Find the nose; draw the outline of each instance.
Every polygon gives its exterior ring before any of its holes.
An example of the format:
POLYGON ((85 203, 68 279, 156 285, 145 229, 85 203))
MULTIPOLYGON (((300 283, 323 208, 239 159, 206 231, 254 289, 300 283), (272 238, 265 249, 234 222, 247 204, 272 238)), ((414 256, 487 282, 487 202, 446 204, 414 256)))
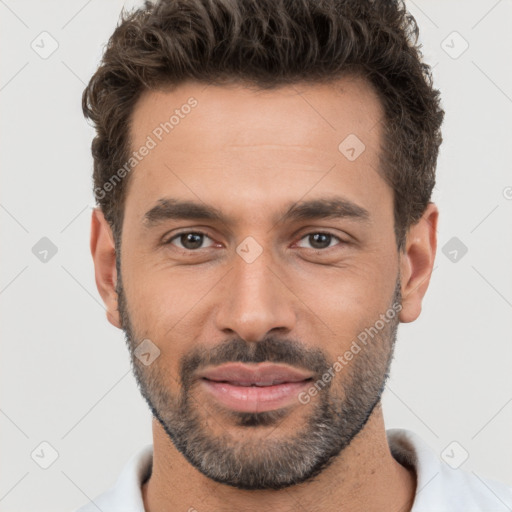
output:
POLYGON ((296 315, 294 308, 294 296, 285 283, 286 277, 283 272, 279 271, 280 266, 273 264, 269 249, 265 249, 252 263, 247 261, 237 253, 233 258, 233 267, 221 284, 220 294, 216 318, 217 328, 227 334, 235 333, 247 342, 255 342, 260 341, 272 331, 281 331, 288 334, 295 327, 296 315))

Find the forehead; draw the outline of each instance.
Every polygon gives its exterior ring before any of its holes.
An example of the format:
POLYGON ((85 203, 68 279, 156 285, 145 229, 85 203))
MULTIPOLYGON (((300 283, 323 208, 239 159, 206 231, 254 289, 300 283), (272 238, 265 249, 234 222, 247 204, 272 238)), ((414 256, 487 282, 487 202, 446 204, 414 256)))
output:
POLYGON ((131 127, 131 139, 134 146, 144 142, 145 136, 156 131, 160 125, 170 121, 171 129, 163 134, 177 136, 189 127, 202 137, 200 148, 205 148, 222 143, 247 145, 256 142, 276 142, 275 135, 279 136, 278 142, 307 146, 317 133, 322 138, 329 130, 340 136, 345 132, 356 133, 368 137, 368 133, 383 116, 380 101, 370 82, 356 76, 349 76, 329 83, 315 84, 300 83, 268 89, 260 89, 255 86, 245 86, 241 84, 222 85, 207 85, 195 82, 186 82, 170 89, 145 91, 138 100, 133 111, 131 127), (240 123, 245 124, 244 130, 240 130, 240 123))
POLYGON ((139 218, 164 195, 185 197, 219 206, 229 215, 229 208, 236 216, 238 207, 252 208, 282 201, 287 202, 328 191, 340 193, 371 210, 374 202, 382 202, 382 192, 390 193, 378 172, 383 112, 379 99, 370 85, 358 77, 349 77, 327 84, 299 84, 264 90, 237 85, 221 86, 188 82, 168 91, 146 91, 135 105, 131 125, 131 150, 137 151, 144 146, 151 146, 130 177, 126 200, 126 214, 130 207, 135 209, 139 218))

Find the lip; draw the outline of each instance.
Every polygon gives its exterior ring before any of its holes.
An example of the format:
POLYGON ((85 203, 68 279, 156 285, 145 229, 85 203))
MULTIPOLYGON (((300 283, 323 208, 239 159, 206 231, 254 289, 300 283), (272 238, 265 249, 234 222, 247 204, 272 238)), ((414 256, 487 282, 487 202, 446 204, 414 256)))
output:
POLYGON ((270 363, 247 364, 241 363, 226 363, 222 365, 206 369, 198 373, 199 377, 207 379, 211 381, 237 383, 248 386, 253 385, 263 386, 285 382, 299 382, 313 377, 312 373, 289 366, 280 364, 270 363))
POLYGON ((313 375, 309 372, 288 366, 271 363, 248 364, 240 363, 227 363, 220 366, 204 369, 198 376, 203 389, 211 396, 222 405, 232 410, 243 412, 260 412, 278 409, 297 402, 297 397, 301 390, 309 384, 313 375))

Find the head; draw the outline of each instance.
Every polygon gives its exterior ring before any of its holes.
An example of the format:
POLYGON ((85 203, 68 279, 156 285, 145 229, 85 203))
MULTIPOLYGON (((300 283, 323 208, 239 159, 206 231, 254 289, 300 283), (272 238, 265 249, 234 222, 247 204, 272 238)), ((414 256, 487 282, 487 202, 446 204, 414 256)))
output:
POLYGON ((443 114, 427 65, 421 61, 417 26, 401 2, 345 1, 165 0, 124 15, 109 42, 101 64, 83 94, 84 114, 94 122, 94 189, 99 208, 93 214, 91 242, 98 288, 105 302, 109 321, 124 330, 137 382, 153 414, 181 454, 200 471, 217 481, 245 489, 281 488, 312 478, 339 456, 366 424, 380 400, 391 363, 398 323, 416 320, 428 285, 436 249, 437 210, 431 201, 443 114), (285 391, 294 400, 270 400, 244 408, 222 399, 222 386, 210 384, 207 372, 228 364, 254 368, 275 364, 299 372, 303 378, 285 391), (142 362, 140 348, 158 355, 142 362))

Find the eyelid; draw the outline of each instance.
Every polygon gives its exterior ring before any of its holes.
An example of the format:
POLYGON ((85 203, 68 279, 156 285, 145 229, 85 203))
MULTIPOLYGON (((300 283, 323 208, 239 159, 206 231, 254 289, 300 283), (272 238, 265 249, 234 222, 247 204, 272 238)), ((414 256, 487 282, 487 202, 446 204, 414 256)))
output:
POLYGON ((321 234, 330 236, 335 239, 337 239, 339 243, 328 247, 323 249, 319 249, 309 248, 312 250, 326 252, 330 249, 332 249, 338 245, 348 244, 348 242, 337 235, 325 230, 319 229, 317 230, 311 230, 305 233, 298 238, 298 242, 311 235, 316 234, 321 234))
MULTIPOLYGON (((327 230, 323 230, 320 228, 315 229, 313 228, 301 235, 294 244, 295 245, 305 238, 314 234, 322 234, 330 236, 338 240, 339 243, 329 247, 321 249, 309 248, 312 250, 323 252, 327 252, 328 250, 333 248, 337 245, 345 245, 349 243, 339 236, 327 230)), ((167 245, 175 245, 171 243, 177 238, 183 235, 191 233, 204 236, 216 243, 214 239, 207 231, 200 229, 187 229, 175 233, 162 244, 167 245)), ((200 251, 202 249, 189 249, 183 248, 184 250, 192 253, 200 251)), ((208 249, 212 246, 201 248, 204 249, 208 249)), ((181 247, 175 246, 178 248, 182 249, 181 247)))
MULTIPOLYGON (((208 232, 202 229, 187 229, 189 230, 184 230, 173 234, 172 236, 168 237, 168 233, 164 238, 163 245, 175 245, 171 243, 177 238, 183 235, 190 234, 194 234, 201 235, 208 238, 214 242, 216 241, 208 233, 208 232)), ((192 250, 176 246, 177 248, 186 250, 190 252, 196 252, 201 249, 192 250)))

